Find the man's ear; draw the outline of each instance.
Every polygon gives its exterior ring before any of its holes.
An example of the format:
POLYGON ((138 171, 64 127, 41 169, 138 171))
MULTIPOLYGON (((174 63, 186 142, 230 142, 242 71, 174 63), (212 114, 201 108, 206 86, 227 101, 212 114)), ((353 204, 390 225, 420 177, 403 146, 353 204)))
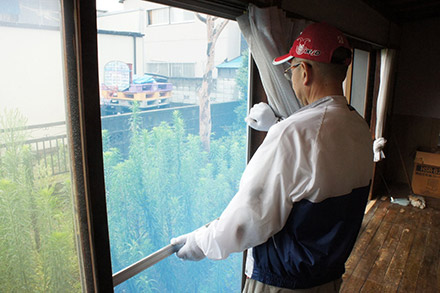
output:
POLYGON ((308 86, 312 80, 313 78, 313 72, 312 67, 311 65, 304 62, 301 63, 302 71, 302 77, 303 85, 308 86))

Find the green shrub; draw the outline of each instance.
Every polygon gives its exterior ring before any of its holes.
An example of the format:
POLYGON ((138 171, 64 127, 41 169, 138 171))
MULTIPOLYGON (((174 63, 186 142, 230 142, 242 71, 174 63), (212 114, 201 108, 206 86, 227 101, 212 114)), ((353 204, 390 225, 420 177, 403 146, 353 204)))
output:
MULTIPOLYGON (((204 152, 199 137, 186 134, 184 122, 178 112, 174 112, 172 123, 163 123, 149 131, 141 129, 139 117, 135 106, 130 128, 131 134, 128 159, 120 161, 116 150, 108 150, 104 155, 106 189, 113 271, 117 272, 132 263, 168 244, 171 238, 191 231, 218 217, 238 188, 239 180, 245 165, 245 131, 231 132, 228 136, 212 141, 210 154, 204 152)), ((207 260, 195 263, 182 262, 173 256, 117 287, 117 291, 139 292, 139 290, 163 292, 192 292, 233 291, 239 289, 238 277, 241 273, 241 255, 236 255, 228 262, 215 262, 207 260)))

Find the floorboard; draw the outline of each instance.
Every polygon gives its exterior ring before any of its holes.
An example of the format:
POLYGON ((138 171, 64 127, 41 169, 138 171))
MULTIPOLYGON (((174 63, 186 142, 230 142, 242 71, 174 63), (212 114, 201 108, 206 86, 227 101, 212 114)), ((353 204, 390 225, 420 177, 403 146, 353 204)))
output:
POLYGON ((388 197, 376 200, 365 216, 360 233, 352 253, 346 263, 346 272, 343 277, 343 284, 340 292, 436 292, 440 292, 440 210, 428 207, 422 210, 411 206, 403 206, 390 202, 388 197))

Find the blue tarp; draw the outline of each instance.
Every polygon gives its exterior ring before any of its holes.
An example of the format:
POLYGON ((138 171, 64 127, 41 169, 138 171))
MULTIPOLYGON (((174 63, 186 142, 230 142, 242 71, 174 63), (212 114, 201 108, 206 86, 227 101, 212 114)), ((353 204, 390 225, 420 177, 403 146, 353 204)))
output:
POLYGON ((142 76, 138 76, 133 78, 133 83, 135 84, 139 84, 154 83, 155 81, 155 80, 152 76, 146 75, 142 76))

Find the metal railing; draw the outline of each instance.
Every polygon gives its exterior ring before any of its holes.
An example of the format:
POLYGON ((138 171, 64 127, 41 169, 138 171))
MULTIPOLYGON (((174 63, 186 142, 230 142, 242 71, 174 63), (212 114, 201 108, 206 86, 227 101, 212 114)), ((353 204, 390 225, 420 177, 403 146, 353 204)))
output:
MULTIPOLYGON (((19 145, 27 145, 32 155, 32 165, 35 166, 39 165, 45 168, 48 175, 55 175, 69 172, 69 158, 67 148, 67 136, 64 129, 60 129, 56 130, 55 127, 65 127, 65 121, 57 122, 13 128, 14 129, 0 129, 0 133, 19 131, 34 132, 33 136, 37 136, 38 138, 29 139, 19 142, 19 145), (60 134, 52 134, 55 132, 63 132, 60 134)), ((2 142, 0 145, 0 161, 7 148, 11 147, 11 144, 7 142, 2 142)), ((34 174, 34 176, 38 176, 41 174, 34 174)))
POLYGON ((182 245, 172 245, 170 244, 153 253, 137 262, 114 274, 113 275, 113 286, 115 287, 125 281, 138 274, 148 268, 161 261, 174 253, 180 249, 182 245))
POLYGON ((45 168, 50 170, 51 175, 55 175, 65 173, 69 171, 69 164, 67 150, 67 138, 66 134, 60 134, 62 135, 50 136, 26 141, 25 144, 29 145, 31 149, 35 155, 35 162, 42 164, 45 168))

